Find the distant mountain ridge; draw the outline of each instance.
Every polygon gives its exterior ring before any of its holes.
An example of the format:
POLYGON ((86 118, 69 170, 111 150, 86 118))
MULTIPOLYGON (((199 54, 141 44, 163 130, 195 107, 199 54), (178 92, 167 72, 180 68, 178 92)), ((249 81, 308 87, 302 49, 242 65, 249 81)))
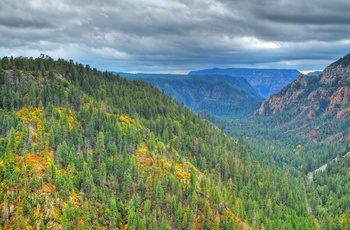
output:
POLYGON ((227 75, 237 77, 243 77, 258 91, 261 96, 265 98, 270 95, 279 91, 286 85, 294 80, 301 74, 299 71, 292 69, 274 69, 240 68, 229 68, 225 69, 217 68, 207 69, 195 71, 191 71, 187 74, 192 75, 203 75, 212 74, 227 75))
POLYGON ((195 112, 206 111, 216 116, 225 117, 242 117, 250 114, 259 107, 263 99, 255 89, 250 85, 246 79, 239 77, 235 77, 219 75, 207 75, 203 76, 197 75, 190 76, 190 75, 153 74, 134 74, 120 73, 121 76, 130 79, 145 81, 164 91, 166 94, 170 95, 180 102, 182 102, 195 112))
POLYGON ((312 76, 317 75, 315 76, 322 75, 323 72, 321 71, 312 71, 314 72, 310 72, 306 74, 308 76, 312 76))

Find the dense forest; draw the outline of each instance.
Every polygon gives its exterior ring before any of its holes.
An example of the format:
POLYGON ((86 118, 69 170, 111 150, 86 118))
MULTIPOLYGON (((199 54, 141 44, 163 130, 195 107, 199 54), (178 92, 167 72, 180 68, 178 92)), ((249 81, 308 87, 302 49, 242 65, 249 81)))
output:
POLYGON ((313 139, 308 139, 297 134, 297 128, 292 132, 281 131, 283 125, 275 126, 277 117, 261 118, 255 118, 251 120, 221 120, 206 113, 200 114, 215 123, 229 134, 235 137, 241 137, 244 141, 250 145, 249 154, 253 159, 259 159, 259 164, 271 167, 276 167, 288 170, 292 176, 298 176, 301 172, 304 178, 314 171, 312 179, 306 181, 298 180, 298 184, 306 186, 306 197, 310 215, 315 217, 316 225, 316 229, 349 229, 350 223, 350 198, 349 193, 350 185, 349 181, 350 170, 349 143, 347 140, 327 143, 328 139, 318 142, 313 139), (325 165, 329 166, 323 171, 314 172, 325 165))
MULTIPOLYGON (((266 164, 267 152, 257 147, 240 138, 233 138, 227 135, 216 126, 192 112, 186 107, 145 82, 128 80, 84 65, 61 59, 54 60, 48 56, 43 55, 37 58, 15 57, 2 57, 0 65, 0 205, 1 211, 0 228, 5 229, 198 229, 315 229, 330 226, 333 216, 308 211, 308 201, 316 205, 337 187, 326 189, 321 184, 314 197, 308 199, 309 184, 303 173, 289 166, 282 168, 278 165, 266 164)), ((350 216, 344 214, 336 226, 345 230, 350 216)), ((339 199, 339 203, 346 210, 345 200, 339 199)))
MULTIPOLYGON (((328 163, 326 170, 314 174, 313 180, 306 182, 306 190, 311 212, 320 222, 319 229, 348 229, 350 225, 350 209, 349 182, 350 166, 349 162, 350 158, 347 154, 350 150, 348 140, 344 140, 332 141, 328 143, 329 139, 318 141, 313 138, 307 138, 303 135, 297 135, 298 130, 294 129, 294 133, 291 131, 287 132, 282 130, 281 126, 265 126, 269 121, 272 125, 275 118, 265 118, 257 119, 254 121, 250 120, 248 121, 236 120, 226 121, 224 130, 228 133, 234 136, 242 136, 245 142, 249 142, 251 146, 256 147, 251 149, 250 154, 258 158, 262 155, 266 156, 260 159, 261 164, 276 166, 294 171, 291 168, 305 176, 328 163)), ((215 121, 219 123, 223 121, 215 121)))

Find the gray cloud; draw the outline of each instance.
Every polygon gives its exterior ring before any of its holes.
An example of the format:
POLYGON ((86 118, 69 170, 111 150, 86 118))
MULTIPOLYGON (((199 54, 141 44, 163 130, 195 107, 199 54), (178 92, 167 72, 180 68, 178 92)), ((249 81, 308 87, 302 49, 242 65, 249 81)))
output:
POLYGON ((14 0, 0 3, 0 55, 24 55, 37 56, 42 52, 55 58, 60 57, 86 63, 98 68, 123 71, 172 72, 217 66, 224 67, 236 66, 277 68, 320 69, 334 60, 349 52, 350 32, 347 28, 349 22, 350 4, 345 0, 326 1, 320 0, 311 2, 299 0, 292 1, 282 0, 154 0, 65 0, 57 1, 35 0, 14 0))

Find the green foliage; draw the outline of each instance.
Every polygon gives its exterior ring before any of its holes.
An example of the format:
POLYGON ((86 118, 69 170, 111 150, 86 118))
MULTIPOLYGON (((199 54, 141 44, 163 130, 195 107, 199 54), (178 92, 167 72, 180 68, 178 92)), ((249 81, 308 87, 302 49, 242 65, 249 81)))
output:
POLYGON ((271 229, 281 228, 290 229, 316 229, 313 218, 306 212, 305 191, 298 186, 302 179, 292 177, 291 173, 275 168, 269 168, 255 159, 255 148, 248 145, 241 139, 237 140, 229 137, 215 126, 147 83, 127 80, 107 72, 102 72, 73 62, 60 59, 56 61, 43 55, 39 58, 13 58, 0 63, 3 69, 0 90, 0 147, 3 151, 0 156, 0 201, 3 217, 0 221, 0 228, 21 228, 28 226, 44 228, 81 229, 125 228, 134 229, 237 229, 249 227, 271 229), (20 195, 29 199, 19 199, 20 195))

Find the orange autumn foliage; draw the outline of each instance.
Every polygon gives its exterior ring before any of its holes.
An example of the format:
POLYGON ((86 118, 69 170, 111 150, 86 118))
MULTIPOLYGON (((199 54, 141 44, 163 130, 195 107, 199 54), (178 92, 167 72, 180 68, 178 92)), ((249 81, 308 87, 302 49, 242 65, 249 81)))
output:
POLYGON ((40 175, 44 174, 43 173, 43 169, 45 169, 49 163, 47 157, 42 153, 29 153, 26 158, 26 163, 29 167, 30 166, 35 169, 37 174, 40 175))
POLYGON ((190 174, 186 172, 180 172, 176 174, 177 177, 181 179, 186 179, 190 178, 190 174))
POLYGON ((148 166, 152 164, 153 165, 156 161, 157 160, 153 157, 148 157, 150 158, 142 158, 140 159, 140 163, 144 165, 144 166, 148 166))
POLYGON ((201 230, 201 221, 197 216, 194 221, 195 223, 195 229, 199 230, 200 228, 201 230))
POLYGON ((30 107, 29 109, 25 107, 21 107, 23 108, 16 113, 16 116, 20 118, 22 122, 27 122, 35 125, 37 130, 42 128, 42 122, 41 118, 43 113, 43 108, 38 108, 40 107, 34 108, 30 107))
POLYGON ((74 120, 73 116, 69 116, 68 119, 69 130, 71 131, 73 129, 74 125, 74 120))
POLYGON ((52 184, 48 183, 44 183, 42 186, 42 190, 47 192, 51 192, 55 191, 55 186, 52 184))

